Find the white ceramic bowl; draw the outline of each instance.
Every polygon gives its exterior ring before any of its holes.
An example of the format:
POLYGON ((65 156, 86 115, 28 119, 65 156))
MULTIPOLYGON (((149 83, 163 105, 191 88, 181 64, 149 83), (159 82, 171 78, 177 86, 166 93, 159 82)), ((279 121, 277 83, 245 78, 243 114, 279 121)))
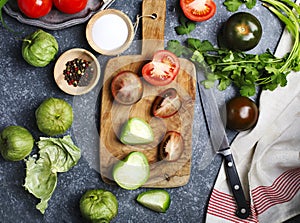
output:
POLYGON ((134 29, 131 21, 127 15, 122 12, 118 10, 112 9, 108 9, 106 10, 100 11, 93 16, 89 21, 86 28, 86 37, 88 42, 93 49, 98 52, 104 55, 117 55, 128 49, 134 37, 134 29))

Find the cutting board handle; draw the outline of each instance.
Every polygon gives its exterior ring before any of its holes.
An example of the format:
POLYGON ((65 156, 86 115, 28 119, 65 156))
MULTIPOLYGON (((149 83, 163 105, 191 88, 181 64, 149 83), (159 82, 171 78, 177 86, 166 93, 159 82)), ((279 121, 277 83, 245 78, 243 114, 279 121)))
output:
POLYGON ((152 58, 153 54, 158 50, 164 49, 164 33, 166 17, 166 0, 143 0, 142 9, 142 51, 142 55, 152 58), (157 17, 155 18, 149 17, 151 15, 157 17))

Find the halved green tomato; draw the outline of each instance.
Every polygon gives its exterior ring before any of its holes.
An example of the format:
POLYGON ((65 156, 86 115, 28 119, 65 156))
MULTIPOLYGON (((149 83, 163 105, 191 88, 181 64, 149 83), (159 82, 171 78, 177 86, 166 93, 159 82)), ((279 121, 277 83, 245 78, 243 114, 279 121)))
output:
POLYGON ((205 21, 213 17, 216 11, 216 5, 213 0, 180 0, 180 5, 185 16, 189 19, 196 22, 200 22, 205 21))
POLYGON ((153 132, 151 126, 144 120, 140 118, 134 117, 128 120, 123 126, 120 136, 120 141, 124 144, 130 145, 134 145, 147 144, 153 142, 154 138, 153 132))
POLYGON ((157 212, 161 212, 163 213, 167 211, 170 205, 171 200, 168 192, 162 189, 156 189, 152 190, 146 191, 138 195, 137 200, 137 202, 150 209, 157 212))
POLYGON ((130 153, 124 159, 116 163, 113 168, 113 178, 118 185, 123 188, 129 190, 133 190, 138 188, 144 184, 148 179, 149 178, 150 170, 149 164, 147 158, 142 152, 135 151, 130 153))

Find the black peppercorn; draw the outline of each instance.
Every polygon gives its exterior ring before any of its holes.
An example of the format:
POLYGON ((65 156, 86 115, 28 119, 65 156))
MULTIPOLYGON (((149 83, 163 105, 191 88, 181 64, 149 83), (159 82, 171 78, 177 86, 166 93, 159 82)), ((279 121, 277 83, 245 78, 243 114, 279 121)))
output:
POLYGON ((64 76, 65 75, 64 79, 66 80, 69 85, 73 85, 74 87, 81 86, 87 86, 89 83, 92 77, 93 73, 93 67, 92 67, 90 62, 86 60, 77 58, 75 58, 75 59, 66 63, 66 68, 63 72, 64 76))

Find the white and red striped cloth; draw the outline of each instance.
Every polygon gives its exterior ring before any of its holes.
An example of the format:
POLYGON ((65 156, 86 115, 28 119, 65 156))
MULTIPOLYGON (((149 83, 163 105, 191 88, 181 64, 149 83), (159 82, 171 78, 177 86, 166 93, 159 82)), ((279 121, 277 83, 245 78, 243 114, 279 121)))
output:
MULTIPOLYGON (((248 201, 251 208, 251 215, 246 219, 241 219, 235 216, 236 207, 225 173, 224 166, 221 167, 211 195, 209 201, 206 218, 207 223, 249 222, 272 223, 280 223, 292 217, 300 214, 300 72, 296 73, 292 73, 288 75, 288 85, 282 88, 278 88, 274 91, 263 91, 259 99, 259 106, 260 112, 259 119, 256 126, 251 131, 241 132, 234 140, 231 146, 238 172, 248 201)), ((281 56, 290 51, 291 39, 289 35, 285 30, 277 48, 276 55, 281 56)))

